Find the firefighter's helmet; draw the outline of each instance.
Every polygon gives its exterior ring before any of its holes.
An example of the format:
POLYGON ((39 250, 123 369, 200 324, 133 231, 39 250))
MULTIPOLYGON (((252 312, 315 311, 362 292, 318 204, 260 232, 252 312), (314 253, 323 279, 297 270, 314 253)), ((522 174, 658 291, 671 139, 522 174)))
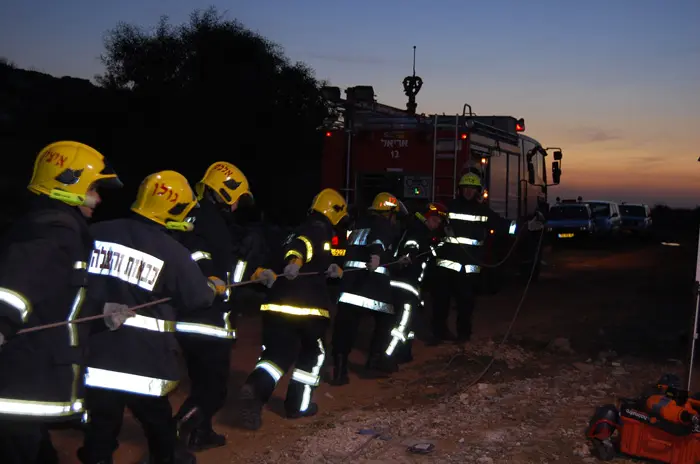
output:
POLYGON ((347 207, 347 203, 340 193, 333 189, 328 188, 321 191, 312 201, 311 210, 321 213, 328 218, 331 223, 335 226, 344 218, 348 216, 347 207))
POLYGON ((407 214, 408 212, 404 204, 393 195, 387 192, 383 192, 376 195, 369 209, 372 211, 383 212, 393 212, 403 214, 407 214))
POLYGON ((32 177, 27 188, 35 194, 45 195, 73 206, 78 206, 86 204, 88 192, 92 186, 121 187, 122 185, 116 174, 106 163, 102 154, 88 145, 72 141, 60 141, 51 144, 42 149, 35 161, 32 177))
POLYGON ((436 202, 428 203, 428 207, 424 217, 428 218, 432 216, 437 216, 443 219, 447 218, 448 214, 448 208, 444 204, 436 202))
POLYGON ((459 183, 459 187, 469 187, 481 189, 482 187, 481 179, 479 175, 471 172, 463 175, 460 179, 459 183))
POLYGON ((231 205, 238 201, 241 196, 246 195, 252 196, 246 176, 236 166, 227 162, 221 161, 213 164, 209 167, 201 180, 196 184, 195 188, 199 201, 204 197, 205 186, 210 188, 219 195, 226 204, 231 205))
POLYGON ((191 210, 197 206, 197 200, 191 187, 185 177, 177 172, 168 170, 155 173, 150 175, 143 180, 139 188, 135 202, 131 206, 132 211, 172 230, 189 231, 193 230, 193 224, 187 221, 187 217, 191 210))

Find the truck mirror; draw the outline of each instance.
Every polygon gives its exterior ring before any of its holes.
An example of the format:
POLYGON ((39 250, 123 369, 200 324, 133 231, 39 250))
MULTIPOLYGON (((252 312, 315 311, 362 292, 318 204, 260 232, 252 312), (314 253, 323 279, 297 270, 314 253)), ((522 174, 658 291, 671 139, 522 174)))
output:
POLYGON ((534 185, 535 183, 535 171, 534 166, 532 162, 528 162, 527 169, 528 167, 528 181, 529 183, 534 185))
POLYGON ((561 161, 563 157, 562 152, 560 151, 554 151, 553 153, 553 157, 555 161, 561 161))
POLYGON ((558 161, 556 161, 552 163, 552 173, 553 183, 557 186, 560 182, 561 172, 560 165, 558 161))

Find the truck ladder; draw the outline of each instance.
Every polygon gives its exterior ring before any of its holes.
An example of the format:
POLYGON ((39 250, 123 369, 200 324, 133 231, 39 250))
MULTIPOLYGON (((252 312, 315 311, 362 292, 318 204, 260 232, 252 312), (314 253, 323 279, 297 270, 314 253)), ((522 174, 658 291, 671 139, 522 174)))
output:
POLYGON ((431 201, 440 201, 444 202, 454 198, 457 179, 458 156, 460 145, 460 115, 453 116, 443 116, 435 115, 433 123, 434 127, 433 142, 432 190, 431 201), (454 129, 454 143, 452 152, 439 151, 438 136, 439 129, 454 129), (450 194, 443 192, 436 194, 436 183, 442 179, 441 185, 447 182, 451 185, 450 194), (452 175, 437 175, 438 166, 448 166, 447 162, 452 164, 450 171, 452 175))

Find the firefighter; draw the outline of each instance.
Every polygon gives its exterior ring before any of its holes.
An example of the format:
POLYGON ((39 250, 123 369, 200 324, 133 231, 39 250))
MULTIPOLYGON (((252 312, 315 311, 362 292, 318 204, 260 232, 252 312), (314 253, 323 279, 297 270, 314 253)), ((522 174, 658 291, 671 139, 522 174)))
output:
MULTIPOLYGON (((475 304, 475 293, 479 275, 482 270, 483 258, 482 247, 491 230, 500 235, 506 233, 513 235, 516 231, 516 224, 501 217, 481 201, 482 185, 480 175, 470 172, 462 176, 458 185, 461 194, 448 205, 449 212, 448 217, 450 226, 447 230, 447 236, 438 244, 435 273, 431 290, 433 305, 433 337, 428 344, 435 345, 447 340, 455 340, 459 342, 468 342, 472 334, 472 315, 475 304), (451 296, 456 299, 458 313, 456 326, 457 332, 456 337, 446 328, 451 296)), ((537 222, 541 227, 541 219, 533 218, 537 222)))
POLYGON ((241 426, 255 431, 262 426, 262 408, 271 396, 279 380, 294 363, 295 367, 287 391, 285 406, 287 418, 298 418, 316 415, 318 406, 311 402, 314 388, 319 385, 321 371, 325 358, 324 336, 329 325, 331 301, 328 293, 326 278, 342 278, 342 269, 332 261, 331 242, 335 228, 347 215, 347 205, 342 196, 335 190, 325 189, 314 198, 308 218, 286 239, 284 247, 284 274, 287 279, 278 281, 272 289, 268 303, 262 305, 262 353, 253 371, 246 380, 239 397, 240 402, 241 426), (305 276, 297 281, 291 282, 299 275, 300 269, 313 275, 305 276))
POLYGON ((112 463, 112 454, 117 449, 124 408, 128 407, 141 424, 147 436, 151 463, 196 463, 193 455, 177 446, 176 425, 167 395, 178 386, 179 373, 174 332, 178 313, 200 310, 210 307, 216 295, 223 295, 226 291, 225 283, 216 277, 205 277, 187 249, 171 235, 170 231, 192 231, 193 225, 186 217, 197 205, 197 200, 187 180, 179 173, 172 171, 161 171, 145 178, 131 207, 134 216, 95 224, 90 229, 96 241, 88 267, 89 282, 93 290, 90 300, 104 305, 105 325, 110 328, 92 335, 85 381, 91 420, 86 428, 83 447, 77 452, 82 463, 112 463), (156 302, 160 302, 139 310, 133 318, 124 312, 124 308, 156 302), (159 301, 166 297, 172 301, 159 301))
MULTIPOLYGON (((193 452, 226 445, 226 437, 215 432, 212 427, 212 418, 225 404, 230 366, 231 350, 236 334, 235 325, 231 321, 231 288, 208 309, 195 312, 180 320, 175 327, 190 378, 190 394, 176 415, 179 439, 193 452)), ((178 238, 192 252, 192 259, 197 262, 204 275, 214 276, 230 285, 242 281, 246 272, 247 262, 241 259, 237 261, 226 218, 239 208, 250 205, 252 198, 247 179, 237 167, 230 163, 220 161, 211 165, 195 188, 200 206, 192 216, 195 226, 194 231, 181 233, 178 238)), ((270 287, 277 277, 272 271, 260 268, 251 276, 253 280, 262 280, 270 287)))
MULTIPOLYGON (((212 417, 225 403, 230 366, 230 355, 236 332, 231 320, 231 289, 228 288, 222 299, 217 299, 209 309, 189 314, 176 324, 177 337, 183 352, 190 379, 190 393, 176 416, 179 439, 192 451, 199 451, 210 448, 226 445, 226 436, 213 432, 212 417)), ((247 179, 237 167, 227 162, 218 162, 211 165, 195 187, 200 206, 192 216, 195 226, 194 231, 181 233, 179 239, 190 251, 192 257, 206 276, 215 276, 229 285, 241 282, 246 274, 247 262, 236 258, 226 218, 239 208, 250 205, 252 198, 247 179)), ((253 273, 252 280, 262 280, 270 287, 277 278, 272 271, 260 268, 253 273)))
POLYGON ((395 352, 394 357, 399 364, 412 361, 412 345, 415 335, 413 331, 416 325, 419 310, 422 306, 421 294, 425 279, 426 271, 435 253, 435 248, 442 227, 446 221, 448 212, 446 206, 440 203, 430 203, 423 214, 417 213, 413 216, 399 242, 395 256, 400 257, 408 257, 407 265, 399 266, 392 270, 392 277, 391 284, 394 295, 394 306, 399 314, 398 323, 391 332, 392 338, 386 352, 387 356, 395 352))
POLYGON ((404 205, 393 194, 382 192, 375 197, 367 215, 356 220, 348 240, 344 269, 365 269, 369 272, 352 272, 343 279, 332 336, 334 365, 333 377, 331 381, 332 385, 343 385, 348 383, 348 358, 355 341, 362 316, 369 310, 374 318, 375 324, 366 365, 367 370, 390 374, 399 368, 394 359, 386 354, 392 328, 396 320, 395 309, 392 303, 392 289, 390 284, 389 269, 383 265, 393 260, 392 245, 398 238, 399 232, 397 221, 398 215, 407 213, 404 205))
POLYGON ((98 190, 103 187, 121 187, 121 183, 114 172, 106 165, 103 155, 87 145, 70 141, 61 141, 45 147, 37 156, 28 189, 34 194, 27 213, 12 225, 6 236, 0 261, 0 385, 0 463, 10 464, 57 463, 58 458, 50 440, 45 423, 78 419, 85 413, 83 377, 84 355, 83 347, 88 325, 72 325, 15 336, 19 330, 59 321, 76 319, 81 313, 86 293, 86 266, 92 247, 87 221, 101 201, 98 190))

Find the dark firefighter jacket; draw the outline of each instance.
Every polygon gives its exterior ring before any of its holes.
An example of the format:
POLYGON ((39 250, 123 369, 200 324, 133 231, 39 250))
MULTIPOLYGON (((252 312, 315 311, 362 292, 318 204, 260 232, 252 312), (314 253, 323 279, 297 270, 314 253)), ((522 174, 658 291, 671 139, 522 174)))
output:
POLYGON ((408 255, 412 261, 407 265, 396 265, 392 272, 392 286, 398 288, 404 286, 395 284, 395 281, 402 282, 415 288, 407 291, 414 293, 416 297, 419 297, 420 289, 428 268, 428 264, 436 255, 436 250, 438 243, 438 235, 432 231, 424 224, 424 220, 420 214, 416 213, 411 219, 400 239, 395 254, 396 259, 408 255))
POLYGON ((268 303, 261 306, 261 311, 271 311, 298 316, 317 316, 330 318, 331 301, 327 290, 327 279, 324 273, 333 262, 330 243, 334 234, 333 227, 326 217, 318 213, 311 213, 307 218, 286 240, 284 244, 284 263, 294 256, 302 261, 301 272, 319 272, 318 276, 301 276, 291 281, 283 277, 278 279, 270 291, 268 303))
MULTIPOLYGON (((177 239, 189 249, 192 258, 199 266, 203 274, 208 277, 214 276, 223 281, 228 285, 242 281, 248 264, 243 260, 237 260, 234 251, 232 240, 226 220, 219 208, 211 200, 205 199, 201 203, 194 216, 195 220, 194 230, 190 232, 181 232, 176 235, 177 239)), ((231 296, 233 289, 229 288, 223 297, 217 297, 210 308, 183 315, 176 324, 176 332, 181 333, 224 339, 234 339, 236 334, 234 325, 231 316, 231 296)))
POLYGON ((395 313, 392 301, 392 293, 389 274, 390 270, 386 265, 394 260, 393 244, 398 238, 398 227, 394 226, 388 219, 378 214, 370 214, 357 220, 348 238, 345 264, 343 269, 364 269, 370 260, 371 255, 380 255, 380 266, 374 272, 362 271, 348 272, 343 278, 339 302, 375 311, 391 314, 395 313))
POLYGON ((214 297, 214 292, 187 249, 175 240, 164 227, 136 215, 132 218, 101 222, 90 227, 96 241, 88 267, 90 285, 93 290, 90 300, 123 304, 132 307, 169 297, 173 300, 138 310, 137 315, 126 320, 123 326, 114 331, 102 331, 91 336, 90 353, 85 381, 87 386, 153 396, 165 396, 178 385, 179 373, 176 355, 177 343, 174 337, 176 315, 211 307, 214 297))
MULTIPOLYGON (((86 265, 93 244, 85 220, 77 209, 46 197, 35 197, 28 213, 9 229, 0 259, 0 330, 7 338, 19 330, 46 324, 70 320, 89 315, 83 305, 85 301, 87 280, 86 265)), ((89 324, 76 324, 19 335, 6 341, 0 349, 0 417, 17 416, 42 420, 68 420, 84 413, 83 367, 89 324)))
POLYGON ((444 268, 457 272, 469 274, 477 274, 482 272, 482 265, 484 258, 483 248, 486 241, 491 232, 499 236, 506 234, 515 234, 516 230, 515 222, 511 222, 501 217, 486 205, 475 201, 469 201, 460 197, 451 202, 448 206, 449 225, 454 233, 454 237, 444 237, 437 246, 437 253, 436 266, 444 268))

